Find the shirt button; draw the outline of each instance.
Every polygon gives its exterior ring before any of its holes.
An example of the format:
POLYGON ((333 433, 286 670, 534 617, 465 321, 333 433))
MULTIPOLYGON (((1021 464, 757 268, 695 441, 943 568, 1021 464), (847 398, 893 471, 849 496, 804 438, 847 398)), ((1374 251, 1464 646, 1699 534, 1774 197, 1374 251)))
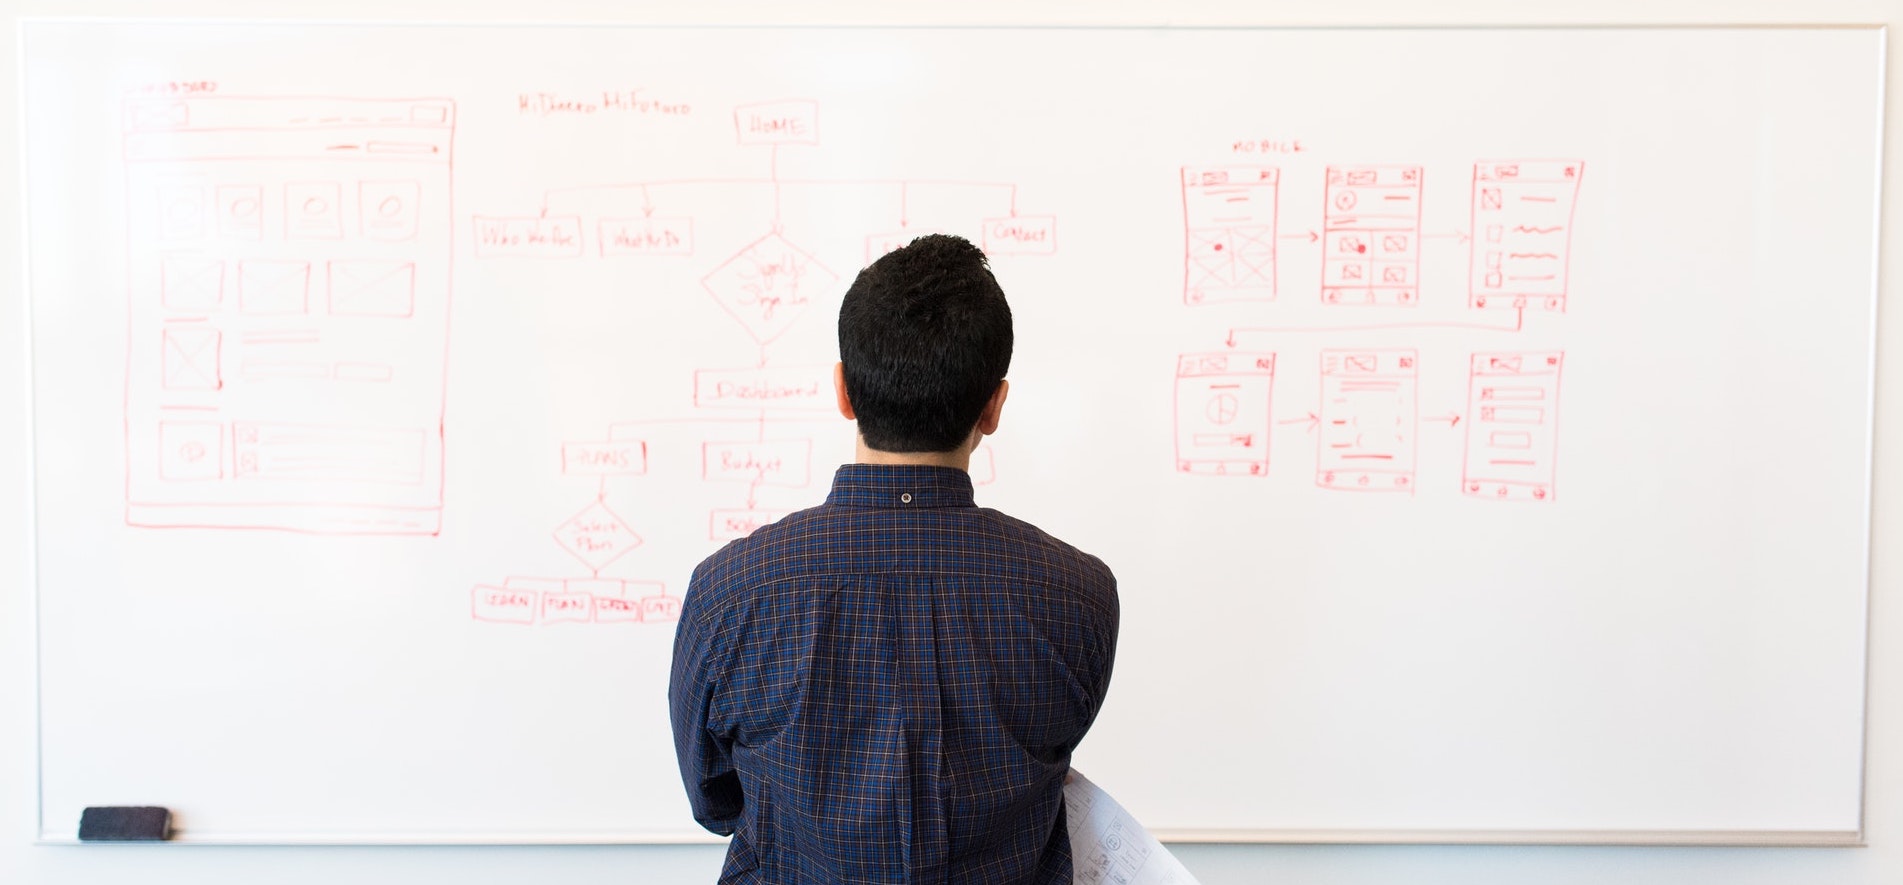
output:
POLYGON ((901 502, 907 504, 911 503, 913 500, 912 494, 908 493, 902 493, 900 497, 901 502))

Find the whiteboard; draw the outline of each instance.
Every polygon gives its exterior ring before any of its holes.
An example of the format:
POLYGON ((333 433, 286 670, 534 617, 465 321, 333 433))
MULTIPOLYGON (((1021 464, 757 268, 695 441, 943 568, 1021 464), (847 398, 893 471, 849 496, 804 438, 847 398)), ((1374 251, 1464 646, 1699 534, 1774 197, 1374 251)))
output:
POLYGON ((828 390, 837 299, 859 266, 920 232, 956 232, 984 245, 1013 303, 1020 339, 1004 426, 973 464, 980 499, 1103 556, 1120 577, 1124 624, 1111 698, 1076 763, 1169 839, 1852 843, 1859 837, 1882 32, 1870 29, 1221 30, 220 24, 41 20, 23 25, 35 448, 42 840, 69 839, 84 805, 159 804, 175 809, 184 839, 213 842, 629 842, 697 840, 673 763, 663 699, 674 618, 690 567, 729 538, 820 499, 852 443, 828 390))

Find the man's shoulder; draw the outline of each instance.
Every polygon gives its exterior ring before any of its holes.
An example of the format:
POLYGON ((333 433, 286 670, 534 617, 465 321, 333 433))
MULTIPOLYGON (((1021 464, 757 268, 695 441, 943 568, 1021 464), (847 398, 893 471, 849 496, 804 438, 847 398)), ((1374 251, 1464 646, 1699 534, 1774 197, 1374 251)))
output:
POLYGON ((1100 558, 1026 520, 996 510, 981 508, 977 512, 987 518, 1001 530, 1001 536, 1019 555, 1036 558, 1074 574, 1081 579, 1114 583, 1114 577, 1107 564, 1100 558))
POLYGON ((816 539, 826 535, 821 525, 828 522, 827 506, 821 505, 790 513, 773 522, 758 527, 748 534, 730 541, 701 561, 693 571, 689 588, 700 596, 701 607, 765 582, 787 577, 804 550, 810 550, 816 539))

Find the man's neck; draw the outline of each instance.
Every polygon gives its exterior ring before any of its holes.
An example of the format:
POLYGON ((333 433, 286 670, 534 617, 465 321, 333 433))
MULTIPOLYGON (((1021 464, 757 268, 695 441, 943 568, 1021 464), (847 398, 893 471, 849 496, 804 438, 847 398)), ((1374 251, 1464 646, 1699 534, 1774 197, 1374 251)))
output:
POLYGON ((969 471, 972 446, 963 446, 950 452, 893 452, 871 449, 861 436, 857 443, 855 459, 857 463, 879 465, 907 465, 948 467, 969 471))

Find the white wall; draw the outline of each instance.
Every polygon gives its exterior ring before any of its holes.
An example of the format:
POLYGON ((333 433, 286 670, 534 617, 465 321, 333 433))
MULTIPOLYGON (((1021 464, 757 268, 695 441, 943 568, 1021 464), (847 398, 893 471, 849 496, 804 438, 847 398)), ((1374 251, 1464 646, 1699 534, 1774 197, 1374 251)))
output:
MULTIPOLYGON (((0 290, 0 585, 0 883, 44 883, 401 882, 711 882, 720 861, 717 847, 535 848, 226 848, 195 846, 35 847, 35 743, 29 451, 24 286, 0 290)), ((1886 274, 1878 390, 1866 827, 1869 847, 1856 849, 1552 848, 1350 846, 1181 846, 1184 862, 1207 883, 1272 881, 1310 883, 1571 883, 1771 885, 1775 883, 1890 883, 1903 881, 1903 600, 1903 560, 1889 549, 1903 531, 1903 460, 1883 453, 1884 443, 1903 436, 1903 316, 1893 274, 1886 274)), ((1324 4, 1174 3, 1025 4, 1019 9, 999 1, 933 5, 930 19, 880 3, 705 3, 673 5, 546 0, 529 8, 500 2, 349 2, 263 4, 201 0, 189 3, 24 2, 13 5, 19 15, 62 15, 409 18, 457 17, 823 23, 985 22, 990 23, 1229 24, 1783 23, 1811 21, 1903 24, 1903 4, 1844 0, 1775 3, 1663 2, 1443 2, 1431 8, 1394 0, 1356 4, 1351 11, 1324 4)), ((18 214, 0 215, 0 242, 9 243, 0 272, 19 280, 18 214)), ((1883 252, 1891 267, 1903 259, 1903 238, 1888 228, 1883 252)), ((0 88, 9 107, 14 103, 16 65, 6 65, 0 88)), ((1892 173, 1883 204, 1886 217, 1895 218, 1900 194, 1892 173)), ((19 186, 11 177, 0 183, 0 194, 17 206, 19 186)), ((1893 142, 1886 152, 1890 170, 1903 169, 1903 151, 1893 142)), ((1902 90, 1891 74, 1891 117, 1902 90)), ((163 678, 160 665, 127 678, 163 678)), ((0 151, 17 165, 17 147, 9 141, 0 151)))

